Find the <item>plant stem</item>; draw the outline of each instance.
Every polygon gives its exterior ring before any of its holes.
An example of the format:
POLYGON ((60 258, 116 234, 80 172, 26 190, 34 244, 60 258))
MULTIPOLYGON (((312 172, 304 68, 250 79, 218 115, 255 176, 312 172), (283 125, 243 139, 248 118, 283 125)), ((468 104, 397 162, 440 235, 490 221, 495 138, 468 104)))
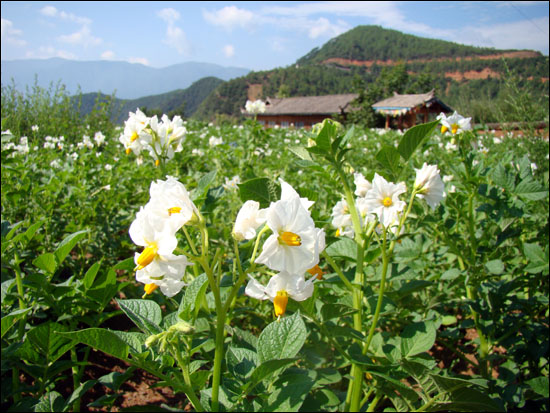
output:
POLYGON ((191 380, 189 374, 188 363, 183 360, 179 348, 181 346, 172 347, 173 350, 172 353, 176 359, 181 369, 185 384, 184 392, 193 405, 196 411, 204 411, 202 406, 198 398, 195 394, 191 380))
MULTIPOLYGON (((478 349, 480 358, 479 363, 480 374, 485 378, 489 379, 489 373, 488 362, 487 358, 489 351, 489 345, 488 341, 481 328, 479 314, 471 307, 471 315, 474 321, 475 327, 479 337, 480 343, 479 349, 478 349)), ((477 300, 477 293, 475 287, 468 285, 467 288, 467 295, 468 299, 473 300, 477 300)))

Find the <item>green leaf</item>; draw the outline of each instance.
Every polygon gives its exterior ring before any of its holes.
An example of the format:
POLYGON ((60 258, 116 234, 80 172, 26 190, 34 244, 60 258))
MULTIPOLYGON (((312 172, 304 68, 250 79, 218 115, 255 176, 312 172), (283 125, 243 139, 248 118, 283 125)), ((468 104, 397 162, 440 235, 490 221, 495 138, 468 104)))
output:
POLYGON ((548 377, 540 376, 542 377, 537 377, 529 380, 525 382, 531 387, 531 388, 534 392, 542 396, 543 397, 548 398, 549 396, 549 379, 548 377))
POLYGON ((513 192, 517 195, 526 199, 533 201, 541 200, 547 198, 549 193, 542 185, 535 181, 531 177, 527 177, 519 183, 516 187, 513 192))
POLYGON ((503 273, 505 269, 504 263, 499 259, 495 259, 497 260, 492 260, 485 263, 485 266, 487 270, 488 271, 492 274, 499 275, 503 273))
POLYGON ((269 377, 276 372, 282 368, 287 366, 295 362, 298 358, 285 358, 281 359, 274 359, 265 361, 255 368, 251 375, 249 384, 246 389, 252 388, 257 384, 263 380, 269 377))
POLYGON ((32 261, 33 265, 42 270, 47 274, 51 275, 56 271, 58 264, 55 255, 52 253, 44 253, 39 256, 32 261))
POLYGON ((445 392, 449 393, 448 397, 448 401, 437 403, 431 406, 430 411, 439 411, 443 410, 460 411, 503 411, 502 407, 483 392, 473 388, 477 387, 472 380, 468 380, 451 377, 445 377, 433 374, 429 374, 441 392, 445 392))
POLYGON ((292 146, 288 148, 288 149, 301 159, 309 162, 313 162, 313 160, 310 155, 310 154, 307 149, 301 146, 292 146))
POLYGON ((337 318, 341 318, 354 313, 358 311, 350 306, 334 303, 327 303, 322 306, 321 311, 321 315, 324 322, 325 322, 331 319, 337 318))
POLYGON ((268 398, 268 404, 264 410, 269 412, 295 412, 299 410, 309 392, 313 386, 316 375, 314 371, 309 370, 304 372, 305 374, 296 373, 294 374, 285 374, 273 384, 273 389, 268 398))
POLYGON ((210 186, 215 180, 217 174, 217 170, 214 170, 202 176, 199 180, 196 188, 192 192, 190 196, 193 201, 197 200, 205 197, 208 190, 210 186))
POLYGON ((3 337, 17 322, 19 320, 33 308, 27 308, 25 309, 19 309, 12 312, 6 315, 1 317, 1 337, 3 337))
POLYGON ((238 185, 240 198, 244 203, 248 200, 253 200, 260 203, 261 208, 267 208, 270 204, 270 203, 278 200, 280 192, 278 194, 275 184, 267 178, 255 178, 238 185))
POLYGON ((124 313, 146 334, 158 334, 162 332, 162 330, 159 326, 162 320, 162 314, 160 306, 155 302, 151 300, 137 299, 120 300, 116 299, 117 302, 124 313))
POLYGON ((83 284, 85 288, 85 289, 89 289, 92 287, 93 283, 101 265, 101 261, 98 261, 91 266, 86 273, 83 279, 83 284))
POLYGON ((548 249, 544 252, 541 246, 534 244, 525 243, 523 246, 523 250, 525 255, 529 262, 525 270, 529 273, 534 274, 541 272, 547 275, 549 270, 548 249))
POLYGON ((399 153, 393 146, 384 145, 379 151, 376 155, 376 159, 381 165, 389 174, 387 177, 389 180, 394 181, 398 178, 399 174, 400 158, 399 153))
POLYGON ((431 135, 439 123, 439 120, 435 120, 435 121, 428 123, 418 125, 411 128, 406 131, 401 140, 398 146, 397 151, 405 161, 409 160, 414 152, 422 142, 426 138, 431 135))
POLYGON ((85 237, 89 230, 82 230, 69 235, 60 243, 54 252, 58 265, 61 265, 64 260, 73 248, 81 239, 85 237))
POLYGON ((326 252, 330 257, 339 258, 348 258, 354 261, 356 260, 357 248, 357 244, 350 238, 344 237, 336 241, 330 245, 326 248, 326 252))
POLYGON ((262 332, 259 337, 257 349, 260 363, 270 360, 275 359, 292 358, 300 351, 306 339, 307 331, 304 323, 298 311, 291 316, 284 317, 269 324, 262 332))
POLYGON ((229 371, 235 376, 247 380, 250 376, 258 363, 258 357, 255 351, 249 349, 230 346, 227 351, 226 358, 229 371))
POLYGON ((97 383, 97 380, 93 379, 95 380, 88 380, 76 388, 66 402, 63 411, 68 411, 71 405, 77 400, 81 399, 83 395, 97 383))
POLYGON ((70 340, 59 334, 68 331, 68 327, 54 322, 47 322, 37 326, 28 331, 27 336, 28 341, 34 350, 41 355, 46 363, 53 363, 67 352, 73 345, 70 340))
POLYGON ((65 401, 61 395, 57 391, 48 392, 41 397, 39 401, 34 407, 34 412, 58 412, 62 411, 65 405, 65 401))
POLYGON ((57 333, 75 342, 82 343, 119 359, 127 361, 129 347, 116 333, 110 330, 98 328, 90 328, 71 332, 57 333))
POLYGON ((186 289, 179 308, 178 315, 184 320, 190 320, 193 316, 193 312, 197 313, 202 299, 208 286, 208 279, 205 273, 203 273, 192 281, 186 289))
POLYGON ((328 153, 331 149, 331 144, 332 140, 336 138, 337 134, 337 125, 333 122, 329 120, 325 119, 322 124, 322 128, 319 133, 315 140, 316 142, 316 147, 324 153, 328 153))
POLYGON ((403 357, 406 358, 429 351, 435 342, 436 336, 436 329, 434 323, 429 321, 407 325, 401 334, 401 352, 403 357))

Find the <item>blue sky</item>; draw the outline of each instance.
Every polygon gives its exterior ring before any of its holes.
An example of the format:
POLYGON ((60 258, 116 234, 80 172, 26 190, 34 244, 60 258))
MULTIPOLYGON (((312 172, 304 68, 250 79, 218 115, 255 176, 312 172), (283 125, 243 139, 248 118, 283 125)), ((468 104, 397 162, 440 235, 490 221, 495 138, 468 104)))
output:
POLYGON ((373 24, 415 35, 452 41, 464 44, 502 49, 530 49, 549 54, 549 2, 513 1, 477 2, 431 2, 415 1, 361 2, 357 1, 269 2, 173 2, 157 1, 153 2, 19 1, 1 1, 1 60, 59 57, 76 60, 119 60, 159 67, 190 61, 204 62, 262 70, 288 66, 315 47, 321 46, 330 39, 359 25, 373 24))

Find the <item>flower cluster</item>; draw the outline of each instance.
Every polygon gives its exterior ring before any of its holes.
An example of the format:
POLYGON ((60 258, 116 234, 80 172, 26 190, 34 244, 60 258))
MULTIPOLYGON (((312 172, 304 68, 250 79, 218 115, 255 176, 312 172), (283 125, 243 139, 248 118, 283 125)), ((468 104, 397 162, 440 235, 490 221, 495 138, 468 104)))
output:
POLYGON ((259 100, 253 101, 247 100, 246 104, 245 105, 245 109, 248 113, 253 114, 264 113, 266 110, 266 105, 263 101, 259 100))
POLYGON ((155 160, 155 164, 158 165, 161 159, 172 159, 175 153, 183 150, 182 141, 187 131, 180 116, 176 116, 171 120, 164 114, 159 122, 158 116, 148 117, 137 108, 136 113, 130 112, 129 118, 125 123, 124 130, 118 140, 123 144, 127 154, 131 152, 138 156, 144 150, 148 151, 151 156, 155 160))
POLYGON ((245 291, 247 295, 261 300, 268 299, 273 302, 276 316, 284 315, 289 297, 297 301, 301 301, 310 297, 313 292, 313 282, 316 277, 305 280, 305 273, 318 265, 320 253, 325 249, 325 235, 323 229, 316 228, 309 210, 313 203, 306 198, 300 198, 299 194, 287 183, 280 179, 281 187, 281 199, 271 203, 269 207, 262 210, 256 201, 247 201, 239 211, 233 232, 236 239, 254 239, 257 229, 265 223, 272 232, 263 245, 261 254, 256 258, 255 263, 263 264, 270 269, 278 272, 265 287, 251 276, 245 291))
MULTIPOLYGON (((388 181, 376 173, 371 183, 360 173, 355 173, 354 178, 356 188, 355 193, 355 206, 359 216, 362 230, 370 222, 376 221, 385 228, 395 232, 398 228, 399 222, 406 203, 399 199, 400 195, 406 192, 406 185, 402 182, 396 184, 388 181)), ((416 177, 414 187, 415 195, 424 199, 433 210, 445 196, 444 185, 436 165, 428 165, 424 163, 421 169, 416 169, 416 177)), ((354 231, 351 214, 346 199, 341 199, 334 207, 332 211, 332 224, 337 230, 336 235, 354 237, 354 231)))
POLYGON ((173 253, 178 244, 176 233, 182 226, 189 222, 198 211, 184 186, 175 177, 167 176, 166 181, 158 180, 150 185, 150 201, 140 209, 129 229, 130 237, 135 244, 144 248, 142 252, 135 254, 136 274, 137 281, 145 284, 145 293, 149 294, 158 287, 166 296, 171 297, 178 293, 185 284, 183 280, 186 267, 190 264, 185 256, 174 255, 173 253))

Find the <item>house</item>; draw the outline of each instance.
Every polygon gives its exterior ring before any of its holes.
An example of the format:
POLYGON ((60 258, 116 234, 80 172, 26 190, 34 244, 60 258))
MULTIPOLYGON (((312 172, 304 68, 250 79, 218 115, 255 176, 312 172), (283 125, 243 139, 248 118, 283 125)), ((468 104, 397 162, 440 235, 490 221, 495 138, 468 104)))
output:
POLYGON ((309 129, 313 125, 322 121, 326 118, 332 118, 336 115, 341 115, 345 116, 351 110, 350 103, 359 96, 356 94, 340 94, 336 95, 316 96, 283 98, 267 98, 265 102, 266 106, 265 112, 257 114, 256 120, 267 127, 288 127, 292 125, 296 127, 303 127, 309 129))
POLYGON ((423 94, 397 94, 395 91, 393 96, 378 102, 371 106, 378 113, 386 116, 385 126, 387 130, 390 126, 390 118, 397 118, 397 127, 400 129, 413 127, 418 123, 425 123, 442 112, 452 112, 451 108, 435 97, 433 88, 430 92, 423 94))

